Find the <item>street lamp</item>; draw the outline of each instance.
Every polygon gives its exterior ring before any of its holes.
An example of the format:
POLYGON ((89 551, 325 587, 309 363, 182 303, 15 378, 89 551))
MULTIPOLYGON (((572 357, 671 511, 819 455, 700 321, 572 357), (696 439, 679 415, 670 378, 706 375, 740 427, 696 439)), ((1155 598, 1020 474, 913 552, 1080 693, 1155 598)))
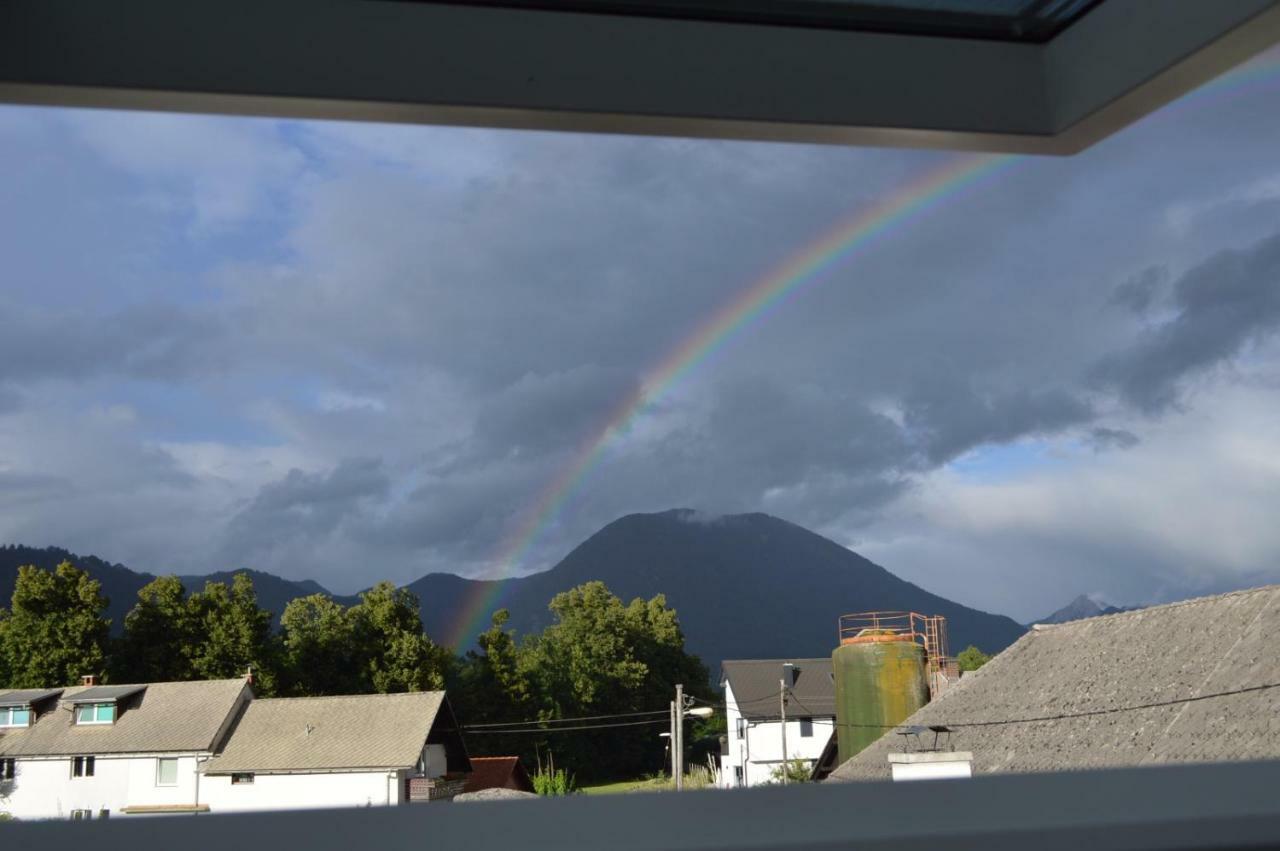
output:
POLYGON ((685 717, 709 718, 713 713, 712 707, 691 707, 686 704, 692 701, 684 696, 682 684, 676 684, 676 698, 670 705, 671 740, 672 744, 671 753, 672 774, 676 791, 683 791, 683 721, 685 717))

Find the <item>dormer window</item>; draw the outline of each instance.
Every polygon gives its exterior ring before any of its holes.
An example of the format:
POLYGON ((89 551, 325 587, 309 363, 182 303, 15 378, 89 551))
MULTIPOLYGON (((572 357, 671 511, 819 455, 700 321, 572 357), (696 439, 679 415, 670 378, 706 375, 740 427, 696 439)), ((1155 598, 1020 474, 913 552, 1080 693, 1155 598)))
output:
POLYGON ((31 719, 31 710, 29 706, 8 706, 6 707, 0 707, 0 728, 13 727, 26 727, 30 725, 31 719))
POLYGON ((110 724, 116 720, 116 705, 113 701, 104 703, 80 704, 75 707, 75 723, 79 725, 110 724))

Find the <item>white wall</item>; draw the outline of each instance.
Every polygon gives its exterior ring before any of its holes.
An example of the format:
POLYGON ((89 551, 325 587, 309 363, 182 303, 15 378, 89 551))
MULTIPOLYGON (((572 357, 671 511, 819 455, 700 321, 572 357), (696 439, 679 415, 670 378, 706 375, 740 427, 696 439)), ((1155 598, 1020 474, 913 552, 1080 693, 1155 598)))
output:
POLYGON ((253 783, 233 785, 229 775, 205 776, 201 779, 201 802, 208 804, 211 813, 271 810, 357 807, 394 805, 402 802, 405 771, 377 771, 315 774, 255 774, 253 783))
MULTIPOLYGON (((722 783, 727 787, 737 786, 735 767, 743 767, 743 786, 759 785, 772 780, 772 772, 783 762, 782 745, 782 725, 780 721, 746 722, 742 737, 738 735, 738 722, 741 717, 731 686, 725 683, 726 713, 728 728, 727 743, 728 755, 722 755, 722 783)), ((812 717, 812 736, 801 736, 802 725, 799 719, 789 719, 786 725, 787 755, 790 760, 803 759, 812 763, 820 756, 834 728, 834 716, 812 717)))
POLYGON ((137 756, 96 755, 94 777, 72 777, 72 757, 16 758, 15 788, 8 800, 0 802, 0 810, 21 819, 67 818, 74 809, 92 809, 95 819, 100 810, 107 809, 112 817, 118 817, 125 806, 192 804, 196 799, 196 755, 191 753, 137 756), (177 786, 156 785, 158 756, 178 757, 177 786))

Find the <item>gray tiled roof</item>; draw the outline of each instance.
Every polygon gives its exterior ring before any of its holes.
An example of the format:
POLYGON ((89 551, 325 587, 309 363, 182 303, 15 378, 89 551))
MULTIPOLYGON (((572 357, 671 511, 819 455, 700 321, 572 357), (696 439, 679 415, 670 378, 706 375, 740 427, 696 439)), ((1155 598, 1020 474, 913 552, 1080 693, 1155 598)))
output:
POLYGON ((65 699, 72 703, 86 703, 123 701, 135 694, 148 688, 145 684, 94 686, 86 688, 73 695, 68 695, 65 699))
POLYGON ((64 689, 25 689, 0 692, 0 706, 24 706, 39 702, 60 694, 64 689))
MULTIPOLYGON (((1022 719, 1143 705, 1280 683, 1280 589, 1277 585, 1033 629, 978 671, 964 676, 957 685, 905 721, 904 726, 1022 719)), ((974 773, 1059 771, 1172 763, 1280 759, 1280 689, 1266 689, 1191 702, 1075 718, 957 729, 950 746, 973 753, 974 773)), ((829 780, 888 779, 887 754, 903 749, 902 737, 890 733, 837 769, 829 780)))
POLYGON ((243 679, 146 684, 142 693, 123 701, 116 721, 112 724, 78 725, 72 723, 71 703, 86 687, 65 688, 61 699, 27 728, 6 728, 0 731, 0 756, 17 756, 166 752, 196 752, 213 750, 217 736, 247 686, 243 679))
POLYGON ((260 699, 246 705, 231 731, 224 750, 207 765, 206 774, 223 774, 235 772, 298 772, 349 769, 412 768, 417 762, 444 699, 444 692, 422 692, 418 693, 300 698, 260 699))
POLYGON ((831 658, 798 658, 766 660, 727 660, 722 663, 722 679, 727 679, 742 716, 758 719, 779 717, 779 691, 784 663, 789 662, 795 666, 796 678, 788 699, 787 709, 788 717, 814 717, 835 716, 835 697, 831 658))

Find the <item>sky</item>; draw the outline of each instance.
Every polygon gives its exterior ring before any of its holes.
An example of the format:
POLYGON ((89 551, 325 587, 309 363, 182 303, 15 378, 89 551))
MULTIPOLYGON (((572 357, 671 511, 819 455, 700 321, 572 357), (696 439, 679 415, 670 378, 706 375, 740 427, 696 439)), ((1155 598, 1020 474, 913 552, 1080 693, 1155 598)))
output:
MULTIPOLYGON (((833 227, 964 154, 948 152, 621 137, 0 106, 0 542, 61 546, 160 574, 252 567, 350 592, 385 578, 404 583, 431 571, 494 578, 544 570, 605 523, 631 512, 687 507, 709 514, 764 511, 815 530, 942 596, 1029 621, 1084 593, 1136 605, 1280 580, 1280 71, 1191 95, 1073 158, 1025 158, 920 213, 828 269, 654 395, 569 489, 555 489, 619 406, 721 308, 833 227), (563 499, 540 520, 549 493, 563 499)), ((1274 51, 1253 66, 1280 66, 1274 51)))

